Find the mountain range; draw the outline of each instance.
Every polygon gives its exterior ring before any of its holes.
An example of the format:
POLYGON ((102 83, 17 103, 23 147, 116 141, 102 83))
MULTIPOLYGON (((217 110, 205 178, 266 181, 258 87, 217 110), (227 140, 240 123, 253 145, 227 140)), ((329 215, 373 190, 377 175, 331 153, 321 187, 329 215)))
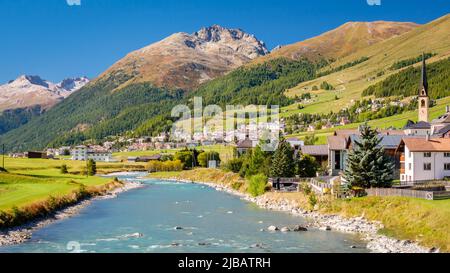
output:
POLYGON ((181 33, 174 34, 161 41, 130 53, 116 63, 99 77, 98 80, 106 79, 114 76, 128 79, 119 86, 123 87, 132 83, 152 82, 155 86, 174 89, 193 90, 201 84, 224 74, 258 57, 263 56, 269 53, 264 43, 254 36, 239 29, 230 29, 217 25, 203 28, 193 34, 181 33))
POLYGON ((90 81, 86 77, 72 78, 68 78, 56 84, 43 79, 38 76, 23 75, 0 86, 0 111, 29 107, 39 105, 42 109, 46 109, 50 108, 80 89, 90 81))
POLYGON ((270 55, 258 59, 257 62, 261 62, 282 57, 297 60, 301 58, 307 58, 313 60, 328 59, 338 59, 349 55, 359 50, 382 41, 401 35, 418 27, 418 24, 406 22, 398 22, 376 21, 374 22, 348 22, 337 28, 315 37, 293 44, 276 48, 270 55))
MULTIPOLYGON (((346 82, 340 92, 348 101, 360 98, 363 91, 371 82, 367 80, 372 75, 381 74, 373 81, 382 81, 390 74, 402 72, 387 70, 392 64, 405 58, 416 57, 425 51, 437 54, 429 62, 433 62, 448 56, 450 49, 449 29, 450 19, 448 15, 424 25, 394 22, 351 22, 321 35, 292 45, 281 46, 270 54, 262 41, 239 29, 228 29, 217 25, 201 29, 193 34, 177 33, 159 42, 128 54, 90 83, 30 122, 1 136, 1 141, 7 144, 9 150, 37 149, 52 146, 76 144, 87 140, 100 141, 107 136, 120 134, 141 135, 152 135, 171 128, 170 109, 178 103, 189 103, 193 95, 202 95, 207 103, 218 104, 238 102, 244 104, 258 103, 267 104, 275 103, 284 106, 296 106, 291 94, 298 94, 325 80, 346 82), (332 71, 323 75, 322 71, 332 71)), ((326 111, 333 110, 329 106, 338 107, 334 99, 319 109, 326 111)), ((338 110, 347 106, 339 104, 338 110)))

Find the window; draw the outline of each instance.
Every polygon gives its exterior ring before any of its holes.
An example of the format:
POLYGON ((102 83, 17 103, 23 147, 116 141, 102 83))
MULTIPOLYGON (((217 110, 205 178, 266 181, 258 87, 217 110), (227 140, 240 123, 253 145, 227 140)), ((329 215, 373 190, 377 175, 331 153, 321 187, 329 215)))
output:
POLYGON ((424 152, 424 157, 427 158, 431 158, 431 152, 426 152, 425 154, 424 152))
POLYGON ((412 163, 409 163, 408 166, 408 170, 412 170, 412 163))
POLYGON ((450 169, 450 163, 445 163, 444 166, 444 170, 449 171, 450 169))
POLYGON ((424 171, 431 171, 432 165, 431 163, 424 163, 424 171))
POLYGON ((444 157, 449 158, 450 156, 450 152, 445 152, 444 155, 444 157))

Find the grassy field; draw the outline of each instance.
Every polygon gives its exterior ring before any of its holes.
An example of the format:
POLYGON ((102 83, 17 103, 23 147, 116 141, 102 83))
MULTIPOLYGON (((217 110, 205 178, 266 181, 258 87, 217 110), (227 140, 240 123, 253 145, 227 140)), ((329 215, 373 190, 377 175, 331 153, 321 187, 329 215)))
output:
MULTIPOLYGON (((432 52, 438 55, 428 60, 429 63, 441 60, 450 56, 450 17, 448 15, 430 24, 425 25, 404 34, 373 45, 369 46, 350 55, 339 59, 328 67, 323 68, 323 70, 328 70, 365 57, 369 57, 370 59, 357 65, 338 72, 336 72, 314 80, 302 83, 295 87, 285 92, 287 96, 292 97, 306 93, 312 93, 313 99, 307 103, 303 104, 304 108, 299 110, 297 105, 292 105, 282 109, 282 116, 287 116, 298 113, 328 113, 332 111, 336 112, 352 104, 352 101, 361 99, 361 95, 364 89, 385 79, 398 71, 389 70, 389 68, 394 62, 418 56, 424 52, 432 52), (324 80, 335 87, 336 91, 328 91, 322 90, 312 91, 313 86, 319 87, 324 80), (379 75, 378 72, 383 72, 383 75, 379 75), (334 96, 338 97, 337 101, 334 96)), ((432 92, 432 86, 429 91, 432 92)))
POLYGON ((351 217, 364 215, 367 219, 372 220, 381 221, 385 227, 380 233, 399 239, 407 239, 419 242, 424 246, 433 247, 437 247, 446 252, 450 251, 450 235, 449 231, 450 225, 450 200, 434 201, 430 201, 419 199, 400 197, 367 197, 363 198, 356 198, 349 200, 340 200, 324 203, 322 210, 327 213, 337 213, 346 216, 351 217))
MULTIPOLYGON (((64 160, 65 161, 40 159, 5 158, 5 167, 9 173, 0 173, 0 210, 8 210, 15 206, 21 207, 46 200, 51 196, 56 197, 60 197, 69 194, 75 190, 79 189, 81 184, 87 187, 101 187, 112 181, 111 178, 104 178, 97 176, 92 176, 88 177, 81 175, 86 163, 84 162, 64 160), (68 168, 69 174, 61 174, 59 169, 62 164, 66 164, 68 168)), ((145 166, 138 164, 106 163, 97 163, 98 173, 104 173, 134 169, 141 169, 145 166)))

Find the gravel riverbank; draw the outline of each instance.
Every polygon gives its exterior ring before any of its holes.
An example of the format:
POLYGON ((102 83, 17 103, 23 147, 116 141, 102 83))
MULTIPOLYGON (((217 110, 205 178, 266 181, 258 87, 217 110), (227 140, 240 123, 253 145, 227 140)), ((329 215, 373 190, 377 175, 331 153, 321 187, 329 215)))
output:
POLYGON ((174 179, 169 180, 185 183, 196 183, 206 185, 215 189, 221 191, 240 197, 242 199, 253 203, 260 207, 265 209, 290 213, 294 215, 304 217, 312 222, 308 226, 326 231, 336 231, 356 234, 360 234, 363 240, 367 242, 367 248, 373 252, 380 253, 436 253, 440 250, 433 248, 428 248, 421 246, 415 242, 407 240, 399 240, 378 234, 378 231, 384 226, 379 222, 371 222, 365 219, 363 216, 354 218, 345 218, 338 215, 327 215, 312 211, 307 211, 303 210, 294 202, 287 200, 275 200, 265 195, 258 197, 253 197, 225 186, 214 183, 197 182, 174 179))
POLYGON ((0 231, 0 246, 12 245, 19 244, 23 243, 30 239, 31 239, 32 233, 36 230, 49 225, 57 221, 71 217, 78 214, 82 210, 91 204, 93 201, 98 200, 116 198, 120 194, 127 191, 134 189, 139 188, 143 186, 143 184, 134 182, 126 182, 123 187, 117 188, 111 191, 104 195, 81 201, 77 204, 66 208, 56 212, 54 214, 44 218, 33 221, 25 225, 0 231))

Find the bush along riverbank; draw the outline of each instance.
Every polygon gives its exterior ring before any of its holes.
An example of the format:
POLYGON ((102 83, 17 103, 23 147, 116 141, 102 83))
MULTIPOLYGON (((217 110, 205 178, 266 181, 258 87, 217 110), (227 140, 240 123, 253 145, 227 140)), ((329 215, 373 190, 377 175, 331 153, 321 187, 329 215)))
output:
MULTIPOLYGON (((362 203, 358 199, 352 200, 333 200, 325 198, 317 198, 315 206, 311 205, 310 197, 301 192, 289 193, 283 193, 267 192, 262 195, 254 197, 247 193, 249 182, 236 174, 220 170, 204 169, 171 173, 153 173, 149 177, 165 179, 188 183, 200 183, 231 194, 236 195, 247 201, 254 203, 262 208, 277 211, 287 212, 311 220, 310 227, 327 231, 331 230, 343 232, 360 234, 367 243, 367 248, 374 252, 387 253, 430 253, 442 251, 448 251, 448 235, 443 237, 441 241, 433 241, 436 245, 430 245, 430 240, 426 240, 425 236, 430 236, 429 232, 416 237, 414 233, 403 231, 414 224, 416 214, 412 214, 407 222, 397 223, 387 223, 386 221, 399 212, 387 209, 379 212, 379 207, 362 203), (393 232, 389 233, 403 236, 395 236, 403 240, 396 239, 385 235, 386 227, 393 232), (351 213, 343 206, 353 207, 351 213), (388 213, 391 217, 386 217, 382 215, 388 213), (418 237, 422 239, 417 241, 418 237)), ((369 202, 376 202, 376 200, 360 198, 369 202)), ((427 219, 422 219, 419 223, 424 223, 427 219)), ((409 210, 405 210, 405 215, 409 210)))
POLYGON ((30 239, 33 231, 48 225, 55 221, 67 218, 77 214, 81 210, 88 206, 93 200, 100 199, 114 198, 119 194, 126 191, 143 186, 139 183, 126 183, 115 180, 100 186, 85 187, 81 183, 78 189, 67 195, 56 197, 50 197, 45 200, 21 207, 15 207, 10 210, 4 211, 0 211, 0 246, 19 244, 24 242, 30 239))

